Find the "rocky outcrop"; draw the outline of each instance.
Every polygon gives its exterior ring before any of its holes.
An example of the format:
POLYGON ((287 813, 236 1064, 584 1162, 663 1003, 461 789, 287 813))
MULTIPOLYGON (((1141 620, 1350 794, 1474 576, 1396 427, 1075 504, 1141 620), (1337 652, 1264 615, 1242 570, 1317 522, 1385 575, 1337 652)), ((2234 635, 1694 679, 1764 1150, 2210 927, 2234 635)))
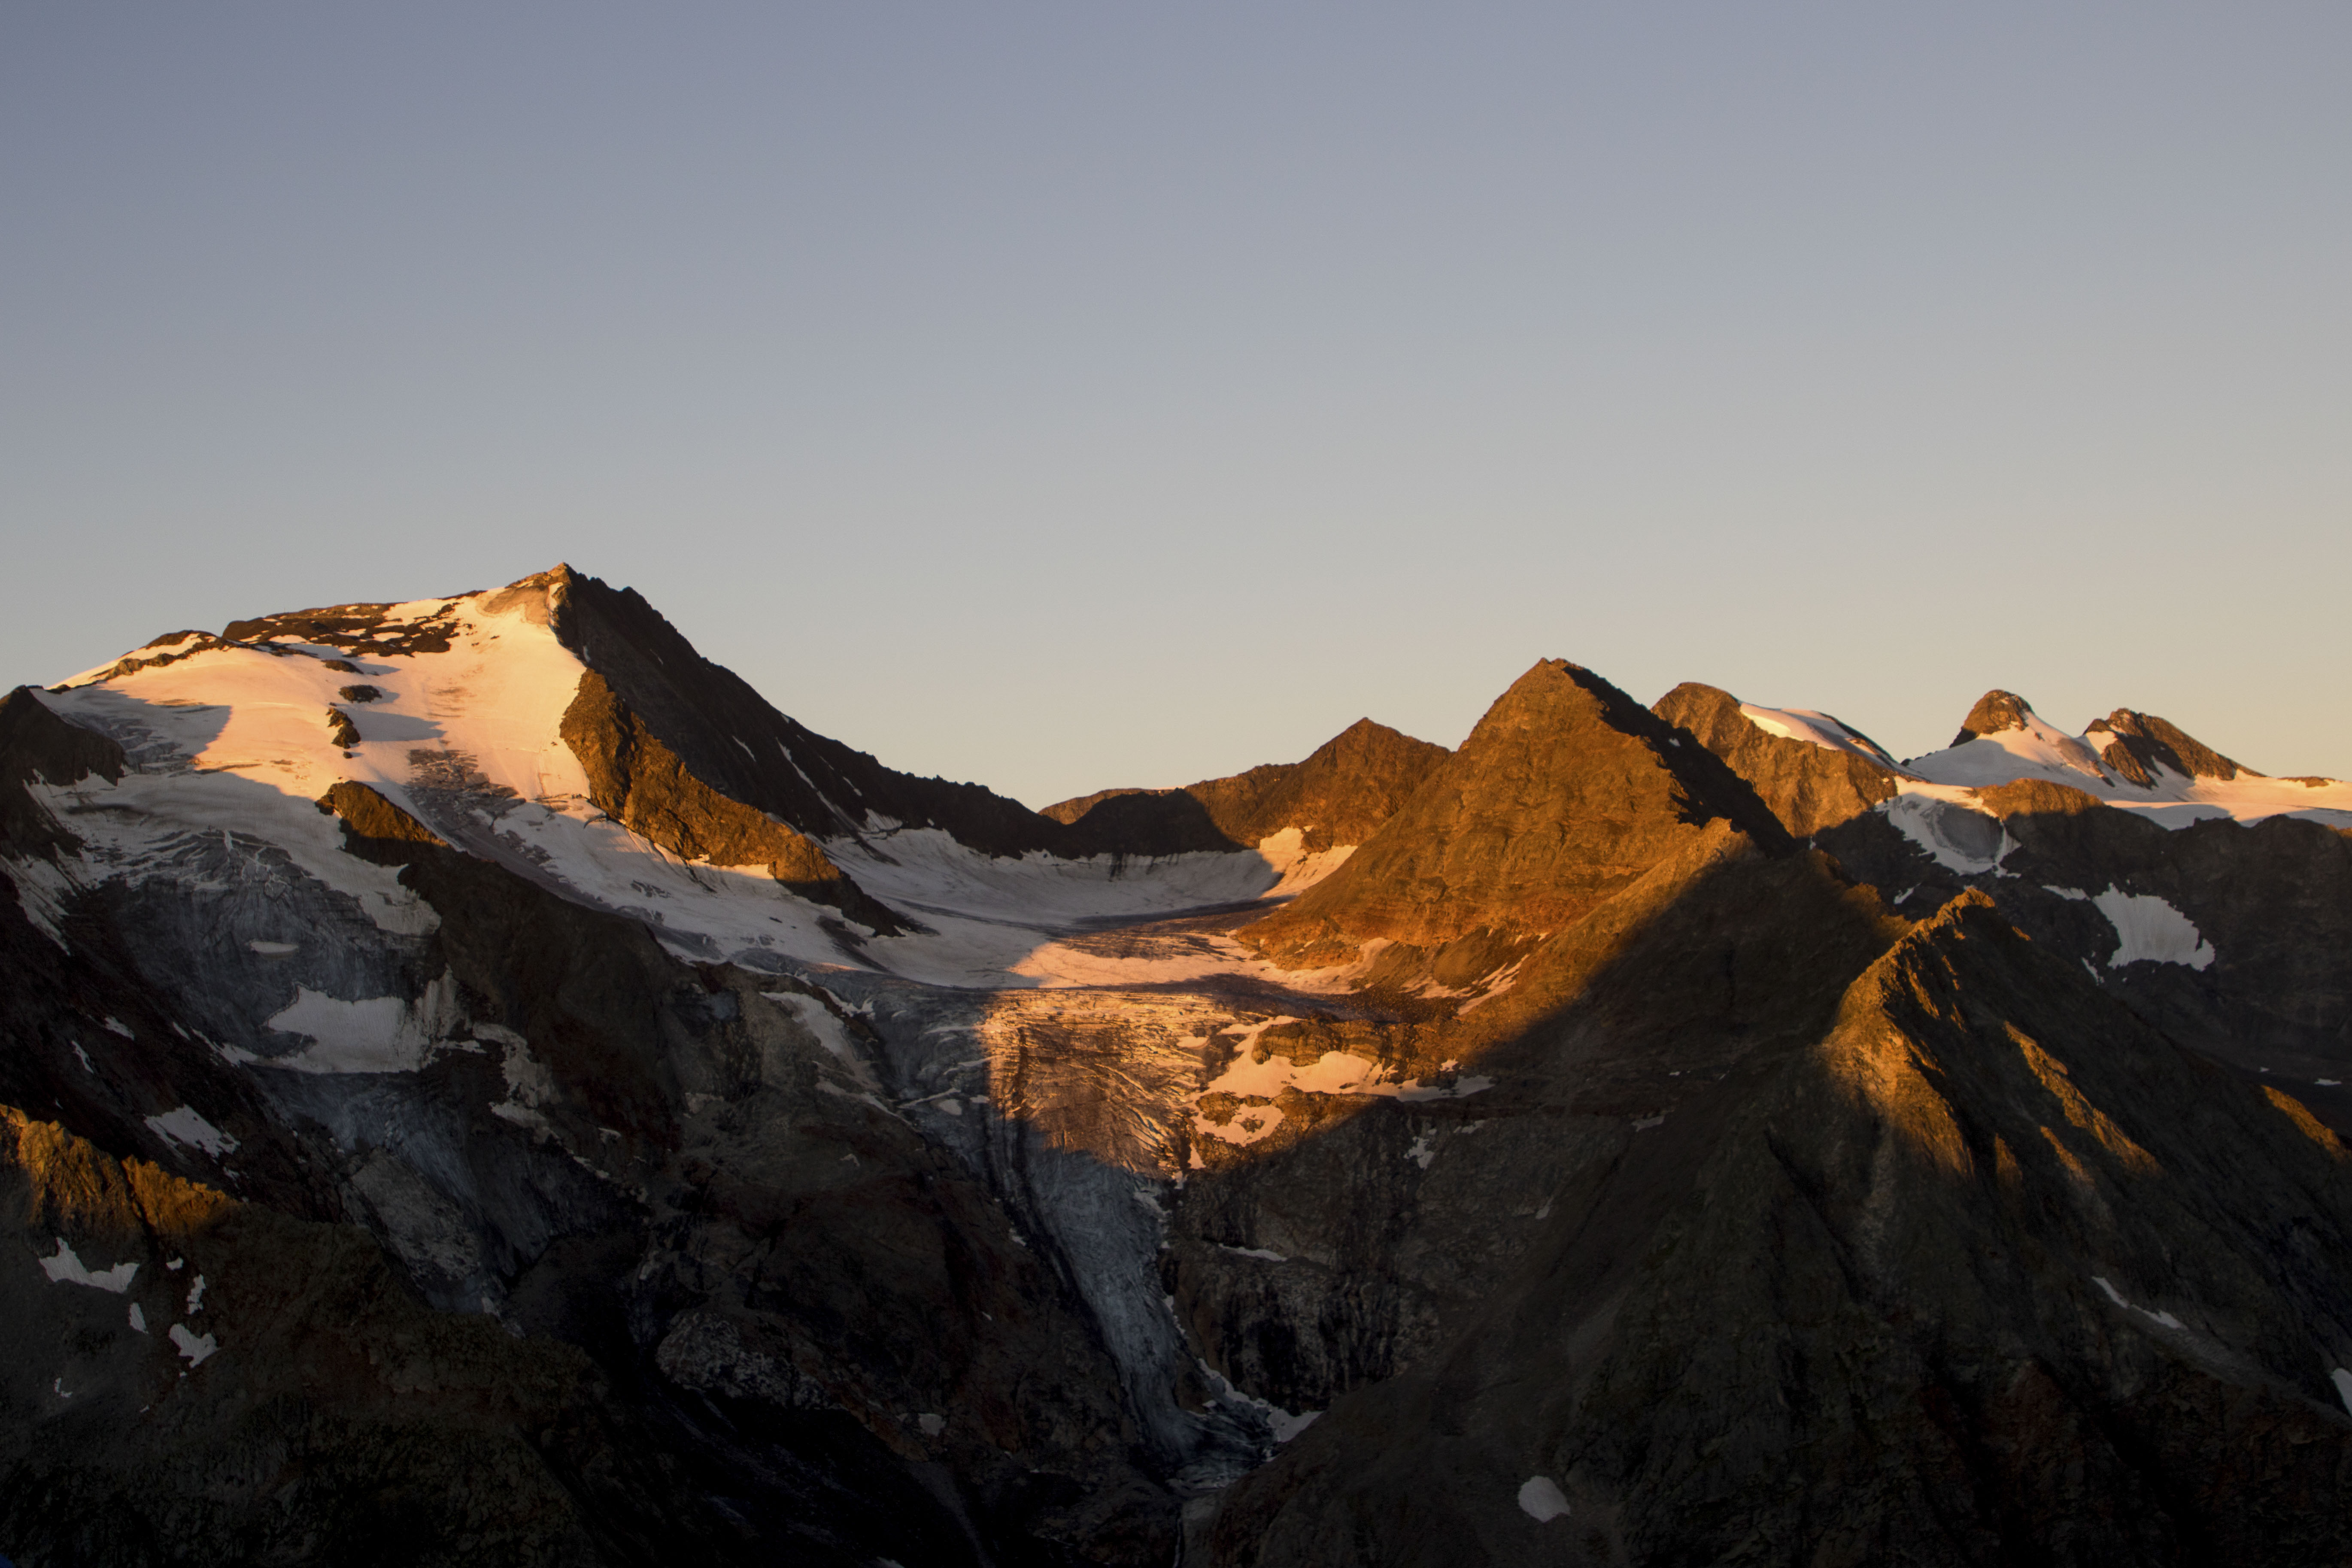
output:
POLYGON ((2134 784, 2147 788, 2157 783, 2155 770, 2160 767, 2184 777, 2226 781, 2242 775, 2262 776, 2206 746, 2163 719, 2120 708, 2104 719, 2092 721, 2084 736, 2111 770, 2134 784))
MULTIPOLYGON (((317 803, 322 810, 343 820, 355 847, 384 862, 383 846, 423 844, 446 847, 445 840, 370 787, 351 780, 335 784, 317 803)), ((396 852, 389 858, 392 864, 400 859, 396 852)))
POLYGON ((871 756, 814 732, 781 713, 735 673, 709 661, 634 590, 614 590, 597 579, 560 567, 502 591, 551 616, 552 629, 687 772, 717 792, 817 838, 862 833, 877 819, 897 826, 938 827, 992 855, 1054 848, 1061 837, 1059 826, 981 785, 919 778, 887 768, 871 756))
POLYGON ((53 785, 68 785, 92 776, 119 780, 127 763, 120 743, 57 717, 28 688, 18 687, 0 700, 0 840, 42 853, 74 841, 71 835, 33 802, 24 786, 37 780, 53 785))
POLYGON ((220 635, 220 642, 254 646, 278 652, 279 645, 316 645, 359 656, 447 652, 449 648, 453 613, 459 601, 471 595, 462 594, 410 605, 357 604, 331 606, 237 620, 226 625, 220 635))
POLYGON ((593 669, 583 674, 577 695, 562 718, 561 734, 587 773, 593 802, 621 824, 684 858, 726 867, 764 865, 771 876, 797 896, 833 906, 880 935, 905 929, 895 913, 864 893, 808 837, 704 783, 620 700, 600 672, 593 669))
POLYGON ((1724 762, 1751 787, 1793 836, 1808 838, 1864 813, 1897 793, 1895 771, 1854 752, 1838 751, 1767 732, 1746 717, 1732 694, 1698 683, 1685 681, 1653 705, 1659 718, 1685 731, 1724 762))
POLYGON ((1446 985, 1458 985, 1508 963, 1536 940, 1572 923, 1717 819, 1731 822, 1762 843, 1785 846, 1788 834, 1748 786, 1709 752, 1682 742, 1669 726, 1589 670, 1558 660, 1538 664, 1496 701, 1458 752, 1432 770, 1411 797, 1338 872, 1239 936, 1284 966, 1301 967, 1349 963, 1370 941, 1411 951, 1414 963, 1446 985))
POLYGON ((1951 744, 1957 747, 1975 739, 1990 736, 2009 731, 2030 729, 2034 714, 2030 703, 2015 693, 1996 689, 1988 691, 1974 704, 1951 744))

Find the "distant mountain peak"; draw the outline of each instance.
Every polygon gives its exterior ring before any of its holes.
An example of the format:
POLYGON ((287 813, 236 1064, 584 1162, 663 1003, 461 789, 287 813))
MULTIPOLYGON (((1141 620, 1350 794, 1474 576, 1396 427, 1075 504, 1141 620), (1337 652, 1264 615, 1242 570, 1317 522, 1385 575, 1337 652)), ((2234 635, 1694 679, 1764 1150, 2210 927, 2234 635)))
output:
POLYGON ((1970 710, 1951 745, 1962 745, 1974 739, 1988 737, 2008 731, 2032 731, 2039 716, 2025 699, 2011 691, 1996 689, 1986 691, 1970 710))
POLYGON ((2098 750, 2107 766, 2134 784, 2149 788, 2156 782, 2154 771, 2159 764, 2184 777, 2227 781, 2240 776, 2264 777, 2209 747, 2160 717, 2119 708, 2105 719, 2094 721, 2085 730, 2085 741, 2098 750))

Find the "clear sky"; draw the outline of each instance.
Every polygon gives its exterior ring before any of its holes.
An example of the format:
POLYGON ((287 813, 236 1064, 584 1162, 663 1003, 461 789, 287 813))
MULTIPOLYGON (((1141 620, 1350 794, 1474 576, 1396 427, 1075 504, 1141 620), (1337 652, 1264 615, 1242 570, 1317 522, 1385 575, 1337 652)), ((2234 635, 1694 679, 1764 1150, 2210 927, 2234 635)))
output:
POLYGON ((976 779, 1035 804, 1113 784, 1170 784, 1299 756, 1362 714, 1449 744, 1537 658, 1576 658, 1648 701, 1684 678, 1843 716, 1903 755, 1942 745, 1986 687, 2011 687, 2070 730, 2119 704, 2154 710, 2265 772, 2352 773, 2352 7, 2342 5, 693 5, 27 4, 0 9, 0 680, 53 681, 173 628, 328 602, 414 597, 499 584, 561 561, 643 592, 703 647, 803 721, 913 771, 976 779))

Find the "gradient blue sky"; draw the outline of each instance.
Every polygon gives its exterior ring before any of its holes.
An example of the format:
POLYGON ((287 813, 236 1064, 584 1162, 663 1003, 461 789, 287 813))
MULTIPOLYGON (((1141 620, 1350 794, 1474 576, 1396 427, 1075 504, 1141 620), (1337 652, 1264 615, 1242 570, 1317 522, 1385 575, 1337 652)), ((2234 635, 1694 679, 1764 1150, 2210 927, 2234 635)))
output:
POLYGON ((1904 755, 1941 745, 1987 686, 2011 686, 2070 730, 2118 704, 2154 710, 2265 772, 2352 774, 2352 6, 1538 5, 129 5, 26 2, 0 13, 0 680, 54 680, 171 628, 340 600, 418 596, 502 583, 562 560, 645 593, 701 646, 803 721, 910 770, 977 779, 1035 804, 1116 784, 1169 784, 1301 755, 1362 713, 1449 744, 1538 657, 1574 658, 1649 701, 1683 678, 1843 715, 1904 755))

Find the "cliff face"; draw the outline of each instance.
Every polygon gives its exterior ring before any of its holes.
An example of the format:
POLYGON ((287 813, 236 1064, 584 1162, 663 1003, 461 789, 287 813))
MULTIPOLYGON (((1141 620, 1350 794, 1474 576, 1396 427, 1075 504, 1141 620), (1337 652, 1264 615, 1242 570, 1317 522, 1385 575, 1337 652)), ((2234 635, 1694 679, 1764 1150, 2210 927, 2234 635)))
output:
POLYGON ((0 1306, 16 1332, 0 1374, 0 1550, 18 1563, 397 1562, 988 1563, 2341 1563, 2352 1544, 2352 1160, 2330 1125, 2352 1126, 2352 853, 2331 783, 2265 779, 2137 714, 2071 737, 1998 692, 1955 749, 1900 764, 1834 719, 1685 685, 1648 712, 1588 669, 1547 660, 1507 691, 1455 754, 1361 722, 1305 759, 1167 792, 1111 792, 1035 814, 973 787, 910 778, 799 727, 698 655, 637 597, 562 568, 488 595, 299 612, 168 638, 71 684, 0 704, 0 1306))

